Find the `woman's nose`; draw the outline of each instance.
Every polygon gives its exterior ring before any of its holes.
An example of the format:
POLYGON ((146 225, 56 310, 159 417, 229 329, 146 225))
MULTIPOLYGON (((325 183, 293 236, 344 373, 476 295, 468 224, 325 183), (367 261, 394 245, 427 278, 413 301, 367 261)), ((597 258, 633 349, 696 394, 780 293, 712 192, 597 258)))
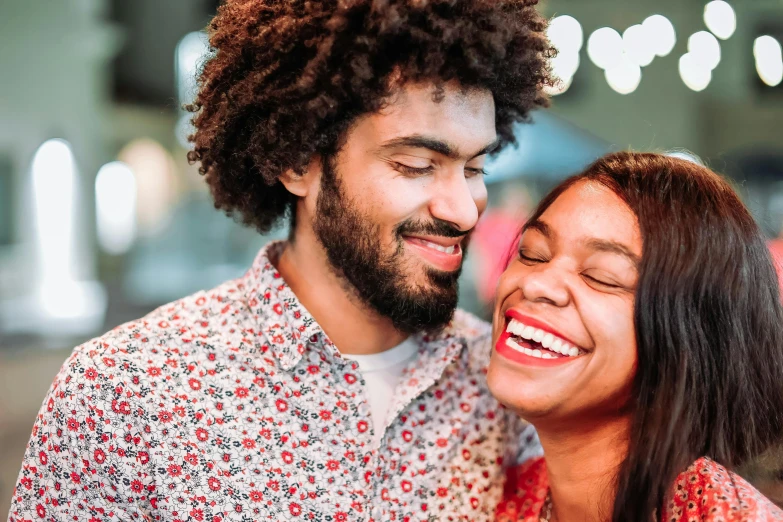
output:
POLYGON ((519 287, 525 299, 531 302, 544 303, 559 307, 564 307, 570 302, 570 294, 565 283, 565 276, 558 270, 555 267, 543 266, 520 278, 519 287))

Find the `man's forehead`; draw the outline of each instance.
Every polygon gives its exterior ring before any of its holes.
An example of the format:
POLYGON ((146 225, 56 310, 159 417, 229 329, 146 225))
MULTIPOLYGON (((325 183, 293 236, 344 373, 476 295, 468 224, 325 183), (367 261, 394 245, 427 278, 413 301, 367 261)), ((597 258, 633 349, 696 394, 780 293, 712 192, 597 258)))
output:
POLYGON ((426 120, 436 117, 448 116, 455 118, 491 119, 494 124, 495 105, 493 95, 489 90, 481 89, 465 89, 454 83, 449 83, 441 85, 431 84, 415 84, 409 83, 399 88, 393 93, 384 109, 379 112, 381 116, 413 117, 417 119, 426 120))
POLYGON ((411 84, 401 88, 390 100, 383 110, 368 117, 375 138, 380 142, 389 142, 413 135, 426 136, 449 143, 464 153, 482 149, 496 140, 495 109, 493 97, 489 91, 476 89, 465 90, 455 85, 446 84, 440 90, 434 85, 411 84))

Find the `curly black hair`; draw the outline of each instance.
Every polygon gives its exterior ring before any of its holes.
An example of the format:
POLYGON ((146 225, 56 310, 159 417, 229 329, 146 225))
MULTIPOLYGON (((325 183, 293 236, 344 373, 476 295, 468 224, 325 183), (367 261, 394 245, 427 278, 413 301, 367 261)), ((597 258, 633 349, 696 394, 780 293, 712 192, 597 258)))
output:
POLYGON ((502 145, 514 141, 512 123, 527 120, 531 110, 548 104, 542 88, 553 83, 547 60, 554 52, 545 36, 546 21, 534 9, 537 0, 230 0, 221 6, 209 26, 211 53, 199 76, 199 92, 190 109, 196 131, 189 139, 195 146, 187 155, 191 163, 200 162, 199 172, 206 175, 216 206, 265 234, 292 208, 294 198, 277 178, 286 170, 301 174, 315 154, 328 158, 337 152, 341 138, 358 116, 380 110, 396 88, 408 82, 431 82, 437 87, 454 80, 465 89, 477 88, 490 90, 495 100, 497 132, 502 145))

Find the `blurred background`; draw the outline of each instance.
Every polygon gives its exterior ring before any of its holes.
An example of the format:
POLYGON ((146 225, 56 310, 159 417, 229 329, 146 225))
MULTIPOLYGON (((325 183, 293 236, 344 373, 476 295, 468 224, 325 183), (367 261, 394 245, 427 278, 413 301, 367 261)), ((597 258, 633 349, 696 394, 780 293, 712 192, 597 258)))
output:
MULTIPOLYGON (((195 75, 207 49, 203 30, 218 5, 218 0, 1 0, 0 5, 0 518, 4 518, 34 418, 52 378, 73 347, 119 324, 139 317, 160 305, 243 274, 261 245, 286 231, 263 238, 214 210, 201 177, 185 158, 190 121, 180 107, 193 96, 195 75)), ((783 251, 778 240, 783 222, 783 0, 547 0, 540 7, 552 21, 549 35, 560 51, 552 66, 563 81, 553 93, 553 108, 536 114, 532 125, 518 127, 519 147, 503 151, 487 168, 491 205, 478 229, 462 283, 462 306, 484 316, 509 239, 538 199, 551 186, 608 151, 626 148, 662 151, 703 162, 733 180, 769 238, 773 252, 783 251)), ((783 504, 783 476, 780 455, 771 455, 745 472, 772 499, 783 504)))

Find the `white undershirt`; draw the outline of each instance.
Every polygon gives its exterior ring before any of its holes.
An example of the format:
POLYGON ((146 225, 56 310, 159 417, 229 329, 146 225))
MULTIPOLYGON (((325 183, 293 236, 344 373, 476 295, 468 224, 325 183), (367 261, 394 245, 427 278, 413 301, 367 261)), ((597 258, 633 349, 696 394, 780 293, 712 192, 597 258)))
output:
POLYGON ((418 345, 410 338, 393 348, 377 354, 365 355, 343 354, 344 358, 357 362, 361 373, 365 381, 374 429, 374 445, 378 446, 384 434, 386 418, 394 393, 404 369, 414 358, 418 350, 418 345))

